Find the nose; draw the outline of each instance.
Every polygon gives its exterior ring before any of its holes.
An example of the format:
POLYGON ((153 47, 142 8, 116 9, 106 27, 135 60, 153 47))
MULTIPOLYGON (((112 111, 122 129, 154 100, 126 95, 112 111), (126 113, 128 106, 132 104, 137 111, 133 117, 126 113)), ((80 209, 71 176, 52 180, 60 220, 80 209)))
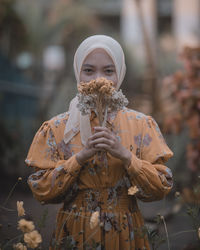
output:
POLYGON ((97 79, 98 78, 103 77, 102 73, 100 72, 96 72, 95 78, 97 79))

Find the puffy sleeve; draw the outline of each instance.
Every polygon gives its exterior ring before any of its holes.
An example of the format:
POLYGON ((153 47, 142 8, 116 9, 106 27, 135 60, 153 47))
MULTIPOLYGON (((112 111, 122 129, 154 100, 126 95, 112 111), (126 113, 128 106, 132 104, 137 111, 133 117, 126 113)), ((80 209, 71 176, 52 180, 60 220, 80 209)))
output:
POLYGON ((159 200, 169 193, 171 189, 173 184, 172 179, 172 174, 170 169, 164 165, 169 158, 173 156, 173 154, 166 144, 164 139, 156 122, 152 117, 148 116, 143 121, 143 131, 141 140, 140 153, 140 157, 138 157, 133 153, 131 163, 128 167, 127 170, 131 180, 132 185, 137 187, 140 191, 136 194, 138 198, 144 201, 150 201, 159 200))
POLYGON ((79 174, 81 167, 76 160, 76 157, 70 151, 67 144, 65 145, 68 152, 68 159, 61 159, 55 137, 53 131, 49 122, 45 122, 38 131, 35 136, 32 143, 28 153, 27 159, 25 161, 28 166, 35 168, 36 172, 29 176, 28 183, 32 191, 35 198, 41 202, 46 203, 58 203, 64 200, 62 199, 67 196, 70 197, 67 193, 72 193, 74 194, 77 188, 76 181, 77 177, 79 174))

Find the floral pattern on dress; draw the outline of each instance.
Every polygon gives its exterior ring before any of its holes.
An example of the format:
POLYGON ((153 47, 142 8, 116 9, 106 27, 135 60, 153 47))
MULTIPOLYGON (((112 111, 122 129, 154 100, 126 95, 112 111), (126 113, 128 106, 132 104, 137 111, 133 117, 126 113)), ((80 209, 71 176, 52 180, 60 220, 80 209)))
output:
POLYGON ((110 231, 113 227, 114 229, 115 230, 119 232, 120 230, 120 226, 118 222, 117 221, 116 215, 112 212, 105 212, 101 213, 100 221, 103 223, 103 227, 106 232, 110 231))
POLYGON ((144 118, 144 114, 137 112, 136 119, 139 120, 143 118, 144 118))
MULTIPOLYGON (((53 188, 55 184, 55 180, 58 179, 59 176, 65 174, 66 174, 66 170, 64 169, 64 165, 61 165, 59 166, 53 170, 52 177, 51 188, 53 188)), ((60 181, 59 185, 63 185, 62 184, 60 181)))
POLYGON ((87 211, 100 211, 101 204, 100 197, 100 191, 96 190, 95 190, 89 189, 91 190, 87 190, 87 192, 85 196, 85 200, 87 205, 86 208, 87 211))
POLYGON ((82 170, 84 169, 84 170, 86 169, 91 176, 94 176, 101 172, 104 166, 107 166, 104 164, 105 160, 103 156, 102 157, 102 152, 98 152, 95 156, 95 158, 91 160, 89 160, 85 163, 84 164, 82 170))
POLYGON ((67 204, 71 202, 71 200, 73 200, 76 196, 77 195, 79 190, 80 190, 79 187, 77 180, 76 182, 74 182, 70 189, 65 192, 64 199, 64 204, 67 204))
POLYGON ((59 150, 63 153, 64 157, 64 160, 66 160, 70 158, 73 154, 72 152, 72 148, 70 143, 65 144, 64 140, 61 141, 61 142, 57 144, 57 146, 58 150, 59 150))
POLYGON ((47 142, 46 154, 46 158, 48 158, 49 157, 52 161, 57 162, 59 159, 58 147, 57 146, 54 135, 53 134, 52 130, 50 130, 49 133, 49 138, 48 136, 47 140, 46 144, 47 142))
POLYGON ((148 133, 144 135, 146 136, 143 137, 143 141, 141 142, 143 142, 143 146, 149 146, 152 141, 152 138, 148 133))
POLYGON ((166 174, 167 173, 166 177, 171 178, 172 178, 172 173, 171 169, 167 168, 165 170, 166 174))
POLYGON ((40 170, 32 174, 28 177, 28 182, 27 180, 28 184, 29 184, 35 189, 39 188, 38 187, 37 181, 38 179, 42 179, 44 174, 45 172, 46 174, 46 170, 40 170))
POLYGON ((107 204, 108 206, 112 205, 116 206, 119 198, 120 198, 121 193, 123 188, 129 186, 130 184, 130 182, 129 182, 127 177, 125 177, 121 179, 114 185, 116 186, 112 187, 111 187, 107 189, 108 195, 107 204))
POLYGON ((134 136, 134 140, 135 144, 139 147, 141 147, 142 141, 142 134, 138 134, 140 135, 134 136))
POLYGON ((151 201, 153 201, 155 199, 156 200, 154 196, 150 193, 148 193, 145 191, 144 190, 141 186, 138 186, 139 191, 137 192, 136 197, 140 199, 142 201, 148 201, 146 200, 151 201))
POLYGON ((143 119, 143 118, 147 116, 142 113, 131 109, 129 109, 125 107, 121 112, 124 114, 128 113, 127 114, 129 115, 127 115, 127 119, 130 120, 134 119, 139 120, 143 119))
POLYGON ((51 121, 53 121, 54 126, 57 128, 63 120, 64 119, 65 119, 68 114, 68 112, 63 112, 65 113, 62 113, 52 118, 51 117, 51 121))

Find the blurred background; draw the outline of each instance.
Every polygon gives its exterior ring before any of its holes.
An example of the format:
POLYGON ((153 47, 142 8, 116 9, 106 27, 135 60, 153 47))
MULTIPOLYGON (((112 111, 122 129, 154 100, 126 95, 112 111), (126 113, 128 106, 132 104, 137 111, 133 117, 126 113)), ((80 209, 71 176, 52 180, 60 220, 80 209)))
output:
MULTIPOLYGON (((0 198, 0 212, 0 240, 2 245, 16 234, 17 217, 15 204, 17 200, 24 200, 25 206, 33 218, 37 220, 45 208, 33 199, 25 181, 32 171, 23 164, 34 135, 42 122, 60 113, 67 111, 69 103, 76 93, 76 83, 73 71, 73 56, 79 43, 89 35, 100 34, 110 35, 121 43, 126 56, 127 72, 122 88, 129 101, 129 107, 153 116, 158 123, 168 144, 174 153, 174 157, 167 163, 174 175, 174 189, 165 201, 146 204, 141 203, 141 208, 147 223, 152 230, 152 249, 167 249, 165 228, 153 219, 158 214, 165 216, 170 238, 171 249, 200 249, 199 243, 200 233, 199 209, 200 195, 199 189, 200 165, 200 0, 194 0, 53 0, 0 0, 0 165, 1 169, 0 182, 1 191, 0 198), (19 177, 23 177, 13 193, 7 200, 9 192, 19 177), (162 234, 164 238, 162 243, 162 234)), ((49 217, 47 221, 48 229, 44 234, 44 240, 42 249, 46 249, 54 223, 57 206, 47 206, 49 217)))

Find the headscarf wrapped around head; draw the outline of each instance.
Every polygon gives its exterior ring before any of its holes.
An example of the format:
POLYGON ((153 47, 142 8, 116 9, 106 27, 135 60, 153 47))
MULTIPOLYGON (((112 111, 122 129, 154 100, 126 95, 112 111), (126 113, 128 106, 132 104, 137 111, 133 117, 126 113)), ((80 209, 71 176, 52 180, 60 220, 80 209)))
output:
MULTIPOLYGON (((74 71, 77 82, 77 86, 80 82, 80 74, 83 62, 90 53, 94 50, 99 48, 104 49, 111 58, 115 66, 116 71, 117 75, 117 84, 116 89, 118 90, 120 87, 124 78, 126 72, 126 68, 124 54, 122 49, 119 43, 111 37, 103 35, 94 35, 96 36, 91 36, 86 39, 81 43, 76 51, 74 58, 74 71)), ((83 145, 85 145, 90 135, 92 135, 91 130, 90 119, 90 115, 83 116, 77 108, 78 100, 76 96, 71 102, 69 108, 69 117, 65 127, 64 136, 64 142, 67 143, 80 131, 81 139, 83 145)))

